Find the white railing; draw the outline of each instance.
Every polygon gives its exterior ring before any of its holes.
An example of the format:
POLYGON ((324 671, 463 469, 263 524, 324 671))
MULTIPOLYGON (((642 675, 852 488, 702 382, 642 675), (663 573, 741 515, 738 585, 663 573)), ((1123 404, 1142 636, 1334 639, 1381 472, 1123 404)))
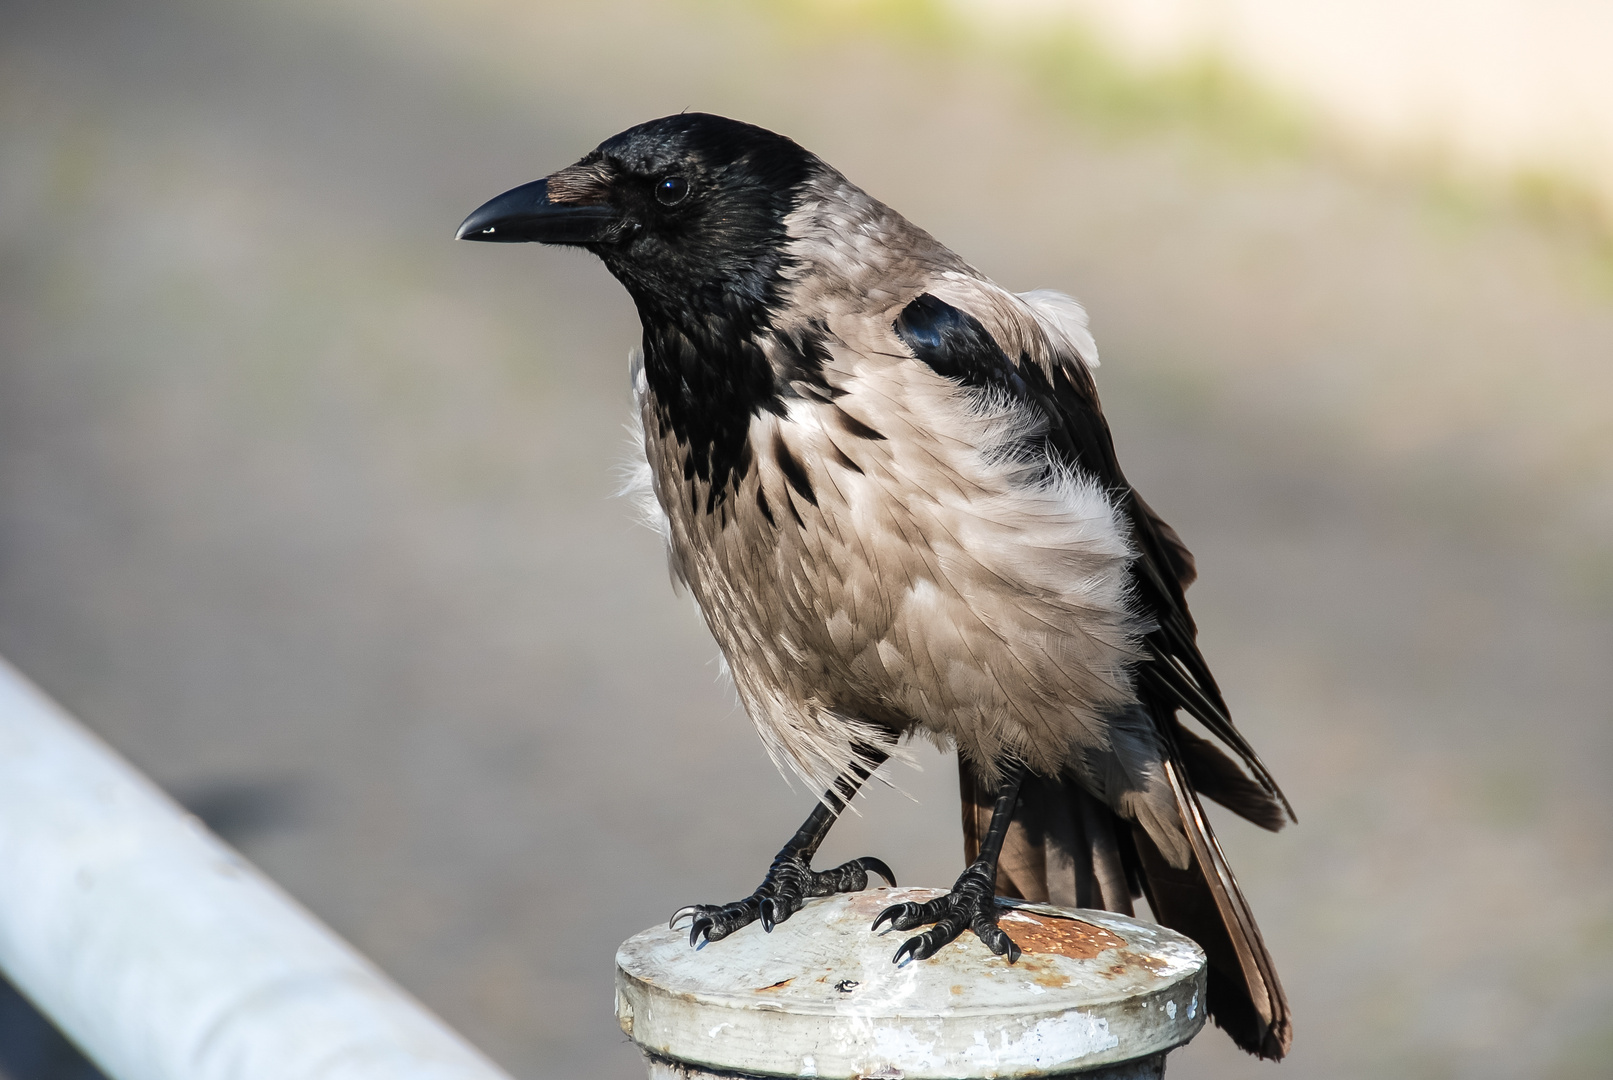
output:
POLYGON ((500 1071, 18 673, 0 659, 0 970, 114 1080, 509 1080, 500 1071))

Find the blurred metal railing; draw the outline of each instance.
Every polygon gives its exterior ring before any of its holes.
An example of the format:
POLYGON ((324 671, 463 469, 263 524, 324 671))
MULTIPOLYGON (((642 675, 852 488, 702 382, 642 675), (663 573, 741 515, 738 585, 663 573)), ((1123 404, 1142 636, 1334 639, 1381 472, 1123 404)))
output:
POLYGON ((12 668, 0 659, 0 970, 114 1080, 509 1080, 505 1075, 12 668))

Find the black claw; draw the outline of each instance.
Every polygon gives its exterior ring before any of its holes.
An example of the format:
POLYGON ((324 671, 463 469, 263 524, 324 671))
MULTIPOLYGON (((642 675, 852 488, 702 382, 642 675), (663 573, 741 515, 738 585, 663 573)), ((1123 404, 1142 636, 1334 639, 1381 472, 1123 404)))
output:
POLYGON ((920 961, 930 958, 943 946, 949 942, 952 938, 941 936, 935 929, 908 939, 897 951, 892 963, 899 965, 906 959, 920 961))
POLYGON ((741 901, 723 906, 689 905, 674 913, 668 924, 671 929, 685 916, 693 917, 690 932, 690 947, 700 947, 702 937, 708 943, 728 936, 754 921, 760 921, 764 931, 769 933, 800 909, 805 898, 859 890, 866 887, 870 869, 894 885, 894 876, 884 861, 868 856, 820 873, 811 869, 806 859, 788 847, 776 857, 763 882, 752 895, 741 901))
POLYGON ((882 911, 871 926, 871 932, 877 932, 887 920, 891 920, 893 929, 903 929, 894 922, 910 908, 917 908, 915 904, 905 902, 890 906, 882 911))
POLYGON ((897 887, 897 882, 894 874, 882 860, 874 857, 864 857, 855 861, 864 871, 878 874, 891 887, 897 887))
POLYGON ((895 965, 900 966, 908 959, 921 961, 929 958, 938 948, 931 940, 932 936, 930 931, 907 939, 898 949, 892 961, 895 965))
POLYGON ((977 916, 972 927, 979 938, 997 956, 1005 956, 1011 965, 1021 957, 1021 951, 1009 936, 997 926, 988 922, 984 918, 977 916))
POLYGON ((925 923, 934 923, 931 929, 904 942, 892 959, 898 966, 909 960, 926 960, 969 928, 995 954, 1016 962, 1022 951, 998 925, 993 892, 995 873, 988 864, 977 862, 964 871, 948 894, 920 904, 909 902, 892 905, 881 912, 871 929, 877 931, 888 922, 893 929, 907 930, 925 923))
POLYGON ((947 904, 949 897, 943 897, 921 904, 905 902, 890 906, 882 912, 871 928, 876 931, 888 918, 894 930, 907 930, 925 923, 935 922, 946 916, 950 909, 947 904))

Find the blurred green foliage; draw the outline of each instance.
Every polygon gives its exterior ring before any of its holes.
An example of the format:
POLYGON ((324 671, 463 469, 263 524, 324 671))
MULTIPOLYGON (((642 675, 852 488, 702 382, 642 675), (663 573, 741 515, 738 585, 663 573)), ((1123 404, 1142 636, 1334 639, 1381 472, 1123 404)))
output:
POLYGON ((1011 21, 991 28, 942 0, 763 0, 761 7, 786 24, 794 36, 876 36, 908 50, 979 56, 1018 74, 1041 101, 1100 130, 1115 134, 1153 134, 1165 129, 1208 135, 1216 147, 1260 154, 1301 152, 1316 146, 1317 125, 1302 109, 1243 76, 1215 54, 1200 54, 1172 64, 1146 68, 1123 59, 1077 17, 1051 14, 1035 23, 1011 21))
MULTIPOLYGON (((956 59, 976 58, 1017 76, 1034 100, 1103 135, 1130 137, 1177 133, 1191 137, 1203 149, 1257 159, 1325 155, 1339 164, 1383 171, 1311 109, 1239 71, 1234 64, 1210 50, 1168 63, 1144 66, 1121 55, 1077 15, 1053 13, 990 25, 944 0, 736 0, 748 9, 764 12, 794 42, 873 36, 904 50, 956 59)), ((1422 187, 1435 217, 1447 224, 1513 214, 1583 249, 1596 288, 1613 297, 1613 209, 1587 182, 1548 168, 1527 169, 1499 176, 1481 176, 1434 153, 1396 156, 1388 171, 1422 187)))

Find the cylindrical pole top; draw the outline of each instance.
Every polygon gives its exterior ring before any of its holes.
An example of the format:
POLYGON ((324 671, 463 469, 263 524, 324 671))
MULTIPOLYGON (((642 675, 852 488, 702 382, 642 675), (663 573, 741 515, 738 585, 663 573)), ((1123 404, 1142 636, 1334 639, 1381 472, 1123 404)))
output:
POLYGON ((755 923, 726 939, 691 950, 686 932, 654 927, 626 941, 617 954, 617 1014, 624 1031, 652 1056, 709 1070, 764 1076, 902 1077, 906 1080, 1043 1077, 1152 1057, 1190 1040, 1204 1024, 1205 959, 1197 944, 1164 928, 1105 912, 1015 903, 998 922, 1024 951, 1012 966, 967 933, 929 960, 894 965, 890 959, 907 932, 869 933, 875 915, 891 903, 931 899, 936 889, 876 889, 812 901, 768 935, 755 923))

